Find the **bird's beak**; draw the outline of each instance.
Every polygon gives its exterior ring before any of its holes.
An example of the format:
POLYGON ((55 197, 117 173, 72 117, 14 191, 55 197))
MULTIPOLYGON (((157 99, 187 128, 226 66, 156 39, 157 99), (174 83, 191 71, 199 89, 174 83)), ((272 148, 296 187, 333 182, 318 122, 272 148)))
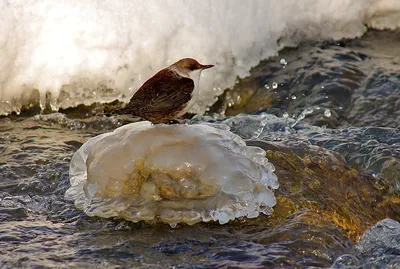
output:
POLYGON ((205 70, 203 69, 206 69, 211 68, 215 65, 201 65, 201 69, 205 70))

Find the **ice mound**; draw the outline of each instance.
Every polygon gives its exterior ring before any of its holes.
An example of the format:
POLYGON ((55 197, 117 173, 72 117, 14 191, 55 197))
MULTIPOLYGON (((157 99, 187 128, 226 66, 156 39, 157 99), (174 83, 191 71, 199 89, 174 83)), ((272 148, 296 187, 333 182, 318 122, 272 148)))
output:
POLYGON ((241 138, 229 131, 229 126, 222 124, 166 125, 153 125, 149 122, 139 122, 120 127, 113 132, 100 135, 89 140, 74 154, 70 166, 70 180, 71 186, 66 193, 66 199, 75 201, 76 208, 83 209, 88 216, 112 217, 117 216, 135 222, 142 220, 158 219, 169 224, 173 227, 180 222, 191 224, 213 220, 222 224, 239 217, 256 218, 260 213, 270 214, 276 201, 272 190, 279 187, 273 166, 265 157, 265 151, 260 148, 247 146, 241 138))

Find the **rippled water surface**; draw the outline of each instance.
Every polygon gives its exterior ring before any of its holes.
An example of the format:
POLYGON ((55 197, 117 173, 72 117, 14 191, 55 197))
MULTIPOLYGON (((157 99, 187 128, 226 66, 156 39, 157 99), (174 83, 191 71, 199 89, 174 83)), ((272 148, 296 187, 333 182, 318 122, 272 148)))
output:
POLYGON ((189 268, 193 265, 208 268, 235 264, 244 268, 272 264, 313 264, 321 266, 328 266, 335 256, 344 252, 352 243, 333 225, 322 219, 313 219, 319 216, 314 212, 305 210, 295 213, 274 228, 270 226, 266 217, 262 218, 251 225, 241 221, 230 225, 206 224, 196 225, 192 227, 184 226, 173 229, 166 225, 134 224, 119 220, 109 220, 87 217, 62 198, 68 185, 68 168, 70 157, 87 138, 119 125, 118 121, 107 118, 89 120, 98 123, 98 127, 81 129, 83 125, 82 121, 65 119, 61 113, 11 121, 6 118, 1 119, 3 145, 1 161, 1 173, 4 177, 1 183, 1 233, 0 240, 2 256, 1 263, 6 267, 46 266, 51 267, 118 267, 147 266, 164 268, 166 264, 189 268), (331 244, 324 244, 321 237, 329 240, 331 244), (319 227, 319 222, 324 223, 324 227, 319 227), (304 253, 309 253, 310 257, 306 257, 304 253))
POLYGON ((239 113, 255 113, 261 110, 281 116, 287 113, 288 117, 297 117, 303 113, 308 115, 306 121, 310 123, 332 127, 363 126, 400 127, 400 31, 370 31, 360 39, 304 44, 295 49, 284 49, 276 58, 265 61, 253 69, 251 77, 241 80, 232 91, 227 91, 224 98, 213 107, 212 111, 223 112, 227 115, 235 115, 239 113))
MULTIPOLYGON (((264 148, 270 161, 275 165, 280 184, 276 193, 278 203, 272 216, 248 220, 243 219, 224 225, 205 223, 192 226, 179 225, 174 229, 160 223, 141 223, 135 224, 118 219, 89 218, 64 199, 65 190, 69 187, 68 170, 71 156, 89 137, 116 129, 129 119, 118 116, 88 115, 78 110, 32 116, 0 117, 0 268, 167 268, 291 268, 343 266, 347 264, 356 267, 369 262, 376 267, 400 266, 392 252, 364 252, 356 242, 367 228, 387 217, 399 221, 400 211, 398 193, 400 182, 400 91, 400 40, 398 32, 370 32, 360 40, 304 44, 296 49, 286 49, 275 59, 263 62, 253 70, 252 76, 239 82, 237 86, 222 97, 210 112, 234 117, 221 120, 231 127, 232 131, 247 139, 249 144, 264 148), (233 116, 240 113, 255 113, 256 115, 233 116)), ((217 121, 211 117, 195 116, 190 122, 217 121)))

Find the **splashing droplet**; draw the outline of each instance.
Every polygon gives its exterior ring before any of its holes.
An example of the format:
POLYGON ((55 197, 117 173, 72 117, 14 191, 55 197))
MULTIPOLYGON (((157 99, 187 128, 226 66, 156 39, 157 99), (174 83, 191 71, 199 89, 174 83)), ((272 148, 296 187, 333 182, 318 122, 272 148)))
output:
POLYGON ((270 89, 270 88, 268 84, 266 84, 265 83, 264 88, 269 89, 270 89))
POLYGON ((324 115, 327 117, 331 117, 332 114, 330 110, 328 109, 327 109, 324 111, 324 115))
POLYGON ((309 107, 305 109, 304 109, 297 118, 297 120, 290 126, 293 128, 295 126, 308 115, 314 112, 314 108, 313 107, 309 107))
POLYGON ((295 100, 297 98, 296 95, 292 95, 291 98, 293 100, 295 100))
POLYGON ((279 88, 278 87, 278 83, 274 82, 272 84, 273 89, 279 88))
POLYGON ((287 62, 283 57, 280 61, 280 64, 284 66, 282 67, 285 68, 287 64, 287 62))

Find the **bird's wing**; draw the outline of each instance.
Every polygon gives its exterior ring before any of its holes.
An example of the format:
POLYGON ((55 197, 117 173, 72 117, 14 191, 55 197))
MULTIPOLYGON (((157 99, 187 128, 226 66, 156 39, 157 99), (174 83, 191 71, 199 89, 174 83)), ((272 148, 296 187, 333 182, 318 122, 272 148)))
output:
POLYGON ((181 77, 174 72, 167 69, 163 69, 146 82, 133 96, 130 101, 129 106, 139 109, 143 112, 152 112, 163 111, 171 109, 176 109, 190 101, 192 93, 194 89, 194 83, 192 79, 181 77), (166 76, 174 79, 165 79, 166 76))

